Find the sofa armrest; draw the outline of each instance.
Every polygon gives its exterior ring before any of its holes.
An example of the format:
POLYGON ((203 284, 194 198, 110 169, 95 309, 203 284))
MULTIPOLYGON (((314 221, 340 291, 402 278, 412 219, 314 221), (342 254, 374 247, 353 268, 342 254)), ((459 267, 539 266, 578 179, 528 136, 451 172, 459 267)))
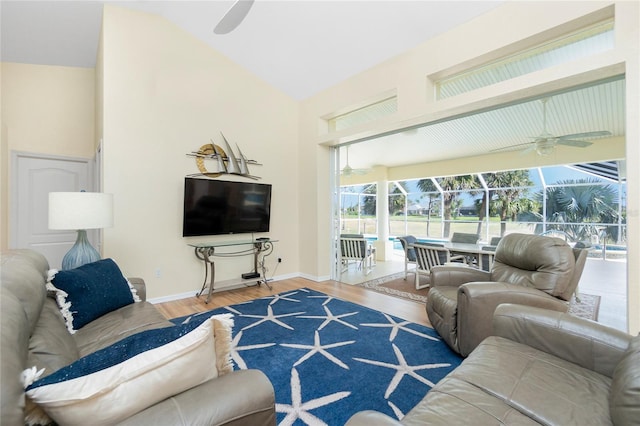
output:
POLYGON ((240 370, 215 378, 152 406, 140 412, 120 423, 121 426, 158 425, 176 426, 201 425, 231 425, 238 426, 245 425, 250 426, 275 425, 276 421, 274 390, 269 380, 264 373, 258 370, 240 370))
POLYGON ((506 304, 500 306, 496 309, 493 321, 494 334, 532 347, 599 373, 611 377, 616 366, 619 362, 627 349, 632 337, 627 333, 584 319, 569 314, 531 307, 506 304))
POLYGON ((129 277, 131 278, 127 278, 136 291, 137 294, 141 301, 146 301, 146 285, 144 279, 136 277, 129 277))
POLYGON ((547 294, 537 289, 501 282, 474 282, 461 285, 458 292, 458 317, 457 324, 459 349, 463 356, 469 355, 473 349, 479 345, 481 341, 493 334, 492 322, 496 308, 502 303, 511 303, 532 306, 536 306, 558 311, 565 311, 569 308, 566 303, 547 294))
POLYGON ((490 281, 491 274, 489 272, 466 266, 442 265, 431 267, 430 276, 430 286, 459 286, 466 283, 477 281, 490 281))
POLYGON ((394 419, 382 413, 370 410, 366 410, 357 413, 350 418, 344 426, 401 426, 401 423, 394 419))

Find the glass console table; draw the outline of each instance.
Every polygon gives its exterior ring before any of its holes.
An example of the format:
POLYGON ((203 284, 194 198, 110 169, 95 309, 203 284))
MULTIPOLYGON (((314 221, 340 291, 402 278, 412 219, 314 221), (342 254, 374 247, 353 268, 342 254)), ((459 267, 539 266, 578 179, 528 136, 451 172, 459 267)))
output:
POLYGON ((204 262, 205 272, 204 282, 201 289, 195 296, 200 297, 208 287, 208 294, 205 303, 209 302, 214 289, 215 271, 215 257, 233 257, 253 255, 253 271, 248 273, 242 274, 242 279, 252 279, 257 278, 257 284, 259 285, 263 283, 271 289, 266 276, 265 258, 273 252, 273 243, 279 241, 268 238, 260 238, 253 240, 225 241, 187 244, 194 249, 196 257, 204 262), (230 252, 216 252, 216 248, 229 247, 234 247, 249 246, 249 247, 230 252))

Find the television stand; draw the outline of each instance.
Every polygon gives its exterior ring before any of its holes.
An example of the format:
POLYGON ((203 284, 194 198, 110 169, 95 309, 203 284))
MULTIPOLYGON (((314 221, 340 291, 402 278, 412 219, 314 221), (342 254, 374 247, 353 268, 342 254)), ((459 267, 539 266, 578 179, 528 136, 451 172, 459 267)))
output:
POLYGON ((253 279, 258 278, 257 285, 264 283, 270 289, 272 288, 266 276, 265 258, 273 252, 273 243, 278 241, 268 238, 260 238, 255 240, 228 241, 187 244, 194 248, 196 257, 204 262, 205 272, 204 282, 201 289, 195 296, 199 297, 208 289, 207 297, 204 303, 209 303, 214 290, 215 272, 215 257, 235 257, 253 255, 253 272, 241 274, 243 279, 253 279), (248 248, 232 252, 215 253, 218 247, 251 246, 248 248))

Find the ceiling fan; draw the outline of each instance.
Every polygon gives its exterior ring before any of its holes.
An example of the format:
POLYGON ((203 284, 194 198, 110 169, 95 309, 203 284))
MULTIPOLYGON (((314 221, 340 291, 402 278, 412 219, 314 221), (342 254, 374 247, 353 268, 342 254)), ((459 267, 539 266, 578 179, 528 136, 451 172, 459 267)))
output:
POLYGON ((367 174, 370 171, 367 169, 355 169, 350 166, 349 161, 349 146, 345 146, 346 158, 346 162, 345 166, 341 169, 340 173, 342 176, 361 175, 367 174))
POLYGON ((220 35, 227 34, 232 31, 245 19, 255 0, 237 0, 226 13, 214 28, 214 33, 220 35))
POLYGON ((534 141, 510 146, 509 147, 496 149, 490 152, 494 152, 511 149, 518 147, 523 147, 522 155, 534 151, 541 156, 547 156, 553 153, 557 145, 561 145, 584 148, 592 145, 592 142, 585 141, 580 139, 587 138, 591 138, 611 135, 610 131, 596 131, 571 134, 560 136, 554 136, 547 131, 547 104, 549 98, 541 99, 543 107, 543 129, 541 134, 534 138, 534 141))

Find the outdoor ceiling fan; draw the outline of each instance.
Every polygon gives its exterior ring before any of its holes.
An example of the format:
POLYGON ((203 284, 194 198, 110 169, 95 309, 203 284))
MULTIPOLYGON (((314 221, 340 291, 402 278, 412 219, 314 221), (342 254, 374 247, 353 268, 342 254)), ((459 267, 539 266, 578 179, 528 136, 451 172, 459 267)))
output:
POLYGON ((346 162, 345 166, 341 169, 340 174, 343 176, 360 175, 367 174, 369 170, 367 169, 355 169, 350 166, 349 161, 349 146, 345 146, 346 158, 346 162))
POLYGON ((226 13, 214 28, 214 33, 220 35, 227 34, 235 29, 244 19, 247 15, 255 0, 237 0, 226 13))
POLYGON ((503 148, 495 149, 490 152, 494 152, 512 149, 516 147, 522 147, 522 154, 526 154, 533 151, 542 156, 547 156, 553 153, 557 145, 562 145, 583 148, 592 145, 592 142, 585 141, 580 139, 608 136, 612 133, 608 131, 596 131, 571 134, 560 136, 554 136, 547 131, 547 107, 548 98, 541 99, 543 107, 543 129, 540 135, 534 138, 535 141, 518 144, 503 148))

